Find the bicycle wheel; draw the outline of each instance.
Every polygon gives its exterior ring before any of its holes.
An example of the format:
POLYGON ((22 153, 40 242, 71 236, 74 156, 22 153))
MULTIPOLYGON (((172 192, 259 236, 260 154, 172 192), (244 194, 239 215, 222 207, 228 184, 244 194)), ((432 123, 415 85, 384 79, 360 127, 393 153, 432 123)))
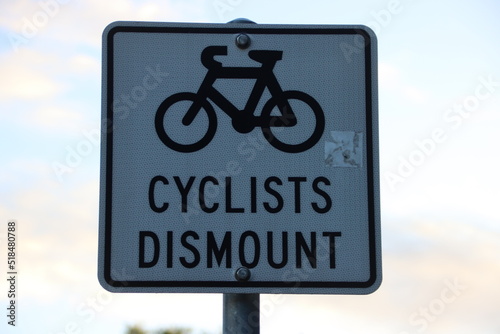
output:
MULTIPOLYGON (((298 153, 306 151, 315 145, 319 140, 324 132, 325 124, 325 119, 323 111, 318 102, 312 96, 300 91, 285 91, 281 96, 274 96, 264 105, 261 117, 270 121, 262 127, 263 134, 267 141, 274 147, 284 152, 291 153, 298 153), (309 137, 305 133, 306 139, 299 139, 299 143, 287 144, 276 135, 281 131, 276 129, 292 128, 296 127, 298 123, 305 120, 309 121, 309 116, 304 116, 304 119, 297 115, 297 109, 294 112, 296 124, 292 126, 286 126, 286 117, 284 121, 282 116, 278 116, 270 115, 275 108, 288 102, 289 106, 291 100, 297 100, 305 103, 312 112, 315 118, 313 126, 314 130, 308 129, 308 131, 313 131, 309 137), (285 125, 272 125, 274 124, 285 124, 285 125)), ((281 114, 284 112, 280 110, 281 114)))
POLYGON ((157 111, 155 118, 155 126, 157 134, 163 143, 170 148, 176 151, 186 153, 194 152, 199 150, 206 146, 213 138, 215 134, 217 126, 217 120, 215 112, 210 103, 206 100, 202 101, 201 109, 194 121, 190 124, 184 125, 182 120, 192 103, 198 98, 195 93, 185 92, 181 92, 170 96, 161 103, 157 111), (180 142, 182 138, 171 139, 172 135, 167 134, 165 127, 165 117, 168 110, 170 115, 177 114, 173 118, 175 124, 170 124, 169 131, 175 131, 181 133, 183 138, 190 135, 199 137, 193 142, 180 142), (193 125, 200 116, 201 110, 205 111, 207 118, 202 124, 193 125), (181 105, 173 106, 183 102, 189 102, 185 105, 181 105), (192 133, 193 129, 197 133, 192 133))

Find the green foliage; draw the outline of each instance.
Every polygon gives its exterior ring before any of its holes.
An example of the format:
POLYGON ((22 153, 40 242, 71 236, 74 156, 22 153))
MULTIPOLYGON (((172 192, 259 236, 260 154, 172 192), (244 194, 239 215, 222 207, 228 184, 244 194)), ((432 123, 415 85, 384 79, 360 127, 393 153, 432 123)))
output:
POLYGON ((157 330, 152 332, 144 330, 141 326, 137 325, 133 325, 135 326, 128 326, 126 331, 125 334, 146 334, 150 333, 155 334, 189 334, 191 333, 191 329, 181 328, 172 328, 157 330))
POLYGON ((126 334, 147 334, 147 332, 139 326, 137 325, 133 325, 135 326, 128 326, 127 329, 126 334))
POLYGON ((160 330, 155 332, 155 334, 190 334, 191 332, 191 330, 190 329, 180 328, 169 328, 171 329, 160 330))

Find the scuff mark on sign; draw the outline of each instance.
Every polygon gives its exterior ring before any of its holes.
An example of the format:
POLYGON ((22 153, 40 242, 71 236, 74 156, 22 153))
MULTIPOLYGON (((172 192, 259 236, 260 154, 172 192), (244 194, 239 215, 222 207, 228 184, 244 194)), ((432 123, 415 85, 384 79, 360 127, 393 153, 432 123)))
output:
POLYGON ((362 167, 363 159, 363 152, 362 148, 363 138, 363 133, 351 131, 331 131, 330 133, 332 141, 325 141, 325 165, 331 167, 355 167, 359 168, 362 167))

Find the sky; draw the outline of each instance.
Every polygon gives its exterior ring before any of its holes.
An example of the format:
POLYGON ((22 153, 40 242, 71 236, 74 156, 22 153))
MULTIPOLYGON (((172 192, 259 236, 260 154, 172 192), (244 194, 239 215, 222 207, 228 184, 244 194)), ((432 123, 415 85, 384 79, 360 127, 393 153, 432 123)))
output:
POLYGON ((500 141, 500 45, 498 41, 500 3, 494 0, 464 1, 397 0, 363 1, 164 0, 160 1, 6 0, 0 1, 0 241, 1 253, 0 302, 3 315, 7 311, 7 223, 15 219, 18 230, 18 315, 16 328, 8 325, 6 315, 0 317, 0 333, 123 333, 128 325, 138 324, 149 329, 174 326, 194 328, 195 333, 220 333, 222 325, 222 294, 109 294, 97 281, 97 246, 100 149, 98 137, 101 115, 101 41, 103 29, 113 21, 149 21, 223 23, 242 16, 259 23, 286 24, 365 24, 374 30, 378 38, 380 170, 383 280, 379 290, 367 296, 319 295, 262 295, 261 300, 261 333, 373 333, 396 334, 431 333, 499 333, 500 281, 500 214, 497 207, 500 196, 500 160, 496 147, 500 141), (84 153, 75 158, 76 149, 84 153))

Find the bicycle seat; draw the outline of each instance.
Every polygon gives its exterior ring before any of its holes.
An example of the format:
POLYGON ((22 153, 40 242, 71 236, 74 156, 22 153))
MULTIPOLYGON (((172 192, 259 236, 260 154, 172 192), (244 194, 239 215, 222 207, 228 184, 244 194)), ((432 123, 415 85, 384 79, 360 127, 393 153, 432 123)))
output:
POLYGON ((250 50, 248 54, 249 57, 254 60, 261 63, 266 63, 275 62, 282 59, 282 57, 283 51, 263 50, 250 50))
POLYGON ((214 57, 220 55, 227 55, 227 46, 208 46, 202 51, 201 56, 201 61, 204 66, 208 69, 210 68, 217 67, 219 68, 222 67, 222 63, 215 60, 214 57))

